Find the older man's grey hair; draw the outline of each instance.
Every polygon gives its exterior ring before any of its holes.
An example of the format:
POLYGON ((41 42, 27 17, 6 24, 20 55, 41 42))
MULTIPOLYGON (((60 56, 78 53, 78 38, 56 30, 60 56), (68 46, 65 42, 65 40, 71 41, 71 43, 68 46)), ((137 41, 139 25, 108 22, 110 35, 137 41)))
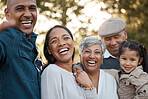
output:
POLYGON ((87 37, 81 40, 83 41, 80 42, 79 49, 79 54, 81 55, 83 50, 88 47, 94 45, 100 45, 102 49, 102 53, 104 54, 105 50, 105 42, 104 44, 103 40, 96 38, 98 37, 91 36, 89 37, 87 37))

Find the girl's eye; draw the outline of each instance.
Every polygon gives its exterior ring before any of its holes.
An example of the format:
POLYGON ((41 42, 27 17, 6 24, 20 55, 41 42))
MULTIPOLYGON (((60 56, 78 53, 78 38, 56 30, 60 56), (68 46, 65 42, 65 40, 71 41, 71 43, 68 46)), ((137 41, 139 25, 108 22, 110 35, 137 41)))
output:
POLYGON ((131 61, 135 61, 135 59, 131 59, 131 61))
POLYGON ((121 58, 122 60, 126 60, 126 58, 121 58))

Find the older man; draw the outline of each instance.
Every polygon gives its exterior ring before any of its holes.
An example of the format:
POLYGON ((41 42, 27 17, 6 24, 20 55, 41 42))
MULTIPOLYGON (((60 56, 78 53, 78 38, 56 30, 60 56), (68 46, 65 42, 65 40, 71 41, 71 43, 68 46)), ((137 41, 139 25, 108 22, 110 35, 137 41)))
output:
POLYGON ((36 0, 7 0, 7 7, 5 10, 5 14, 6 18, 8 21, 7 23, 3 23, 0 27, 0 31, 2 31, 0 35, 0 99, 40 99, 40 70, 41 72, 40 66, 42 65, 40 60, 38 51, 35 43, 37 35, 33 32, 34 27, 36 23, 37 17, 37 9, 36 0), (15 23, 13 27, 9 28, 12 25, 10 21, 13 21, 15 23), (5 25, 8 24, 10 25, 5 25))
POLYGON ((121 18, 109 18, 111 19, 106 20, 100 27, 98 32, 99 36, 103 39, 105 44, 106 44, 106 50, 104 54, 103 64, 102 64, 100 68, 105 69, 120 69, 120 66, 118 58, 118 50, 120 43, 126 40, 127 39, 126 24, 121 18))

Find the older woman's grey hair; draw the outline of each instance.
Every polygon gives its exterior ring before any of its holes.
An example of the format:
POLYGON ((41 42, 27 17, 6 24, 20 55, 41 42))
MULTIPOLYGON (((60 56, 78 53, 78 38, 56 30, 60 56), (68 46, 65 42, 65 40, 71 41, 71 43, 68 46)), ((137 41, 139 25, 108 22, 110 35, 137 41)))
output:
POLYGON ((88 47, 94 45, 100 45, 102 49, 102 53, 104 54, 105 50, 105 44, 102 40, 97 38, 98 37, 89 36, 91 37, 87 37, 81 40, 83 41, 80 42, 79 49, 79 54, 81 55, 83 50, 88 47))

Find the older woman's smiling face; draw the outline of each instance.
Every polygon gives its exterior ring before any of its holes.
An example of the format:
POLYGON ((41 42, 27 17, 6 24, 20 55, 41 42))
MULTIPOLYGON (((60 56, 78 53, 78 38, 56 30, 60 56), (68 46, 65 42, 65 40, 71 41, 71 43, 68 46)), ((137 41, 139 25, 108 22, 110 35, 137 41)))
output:
POLYGON ((98 72, 100 70, 100 66, 103 62, 103 54, 102 56, 103 52, 102 54, 102 49, 100 45, 95 45, 97 44, 91 46, 87 46, 89 47, 83 49, 82 52, 81 56, 80 54, 80 59, 84 67, 86 72, 96 72, 94 71, 98 72))

